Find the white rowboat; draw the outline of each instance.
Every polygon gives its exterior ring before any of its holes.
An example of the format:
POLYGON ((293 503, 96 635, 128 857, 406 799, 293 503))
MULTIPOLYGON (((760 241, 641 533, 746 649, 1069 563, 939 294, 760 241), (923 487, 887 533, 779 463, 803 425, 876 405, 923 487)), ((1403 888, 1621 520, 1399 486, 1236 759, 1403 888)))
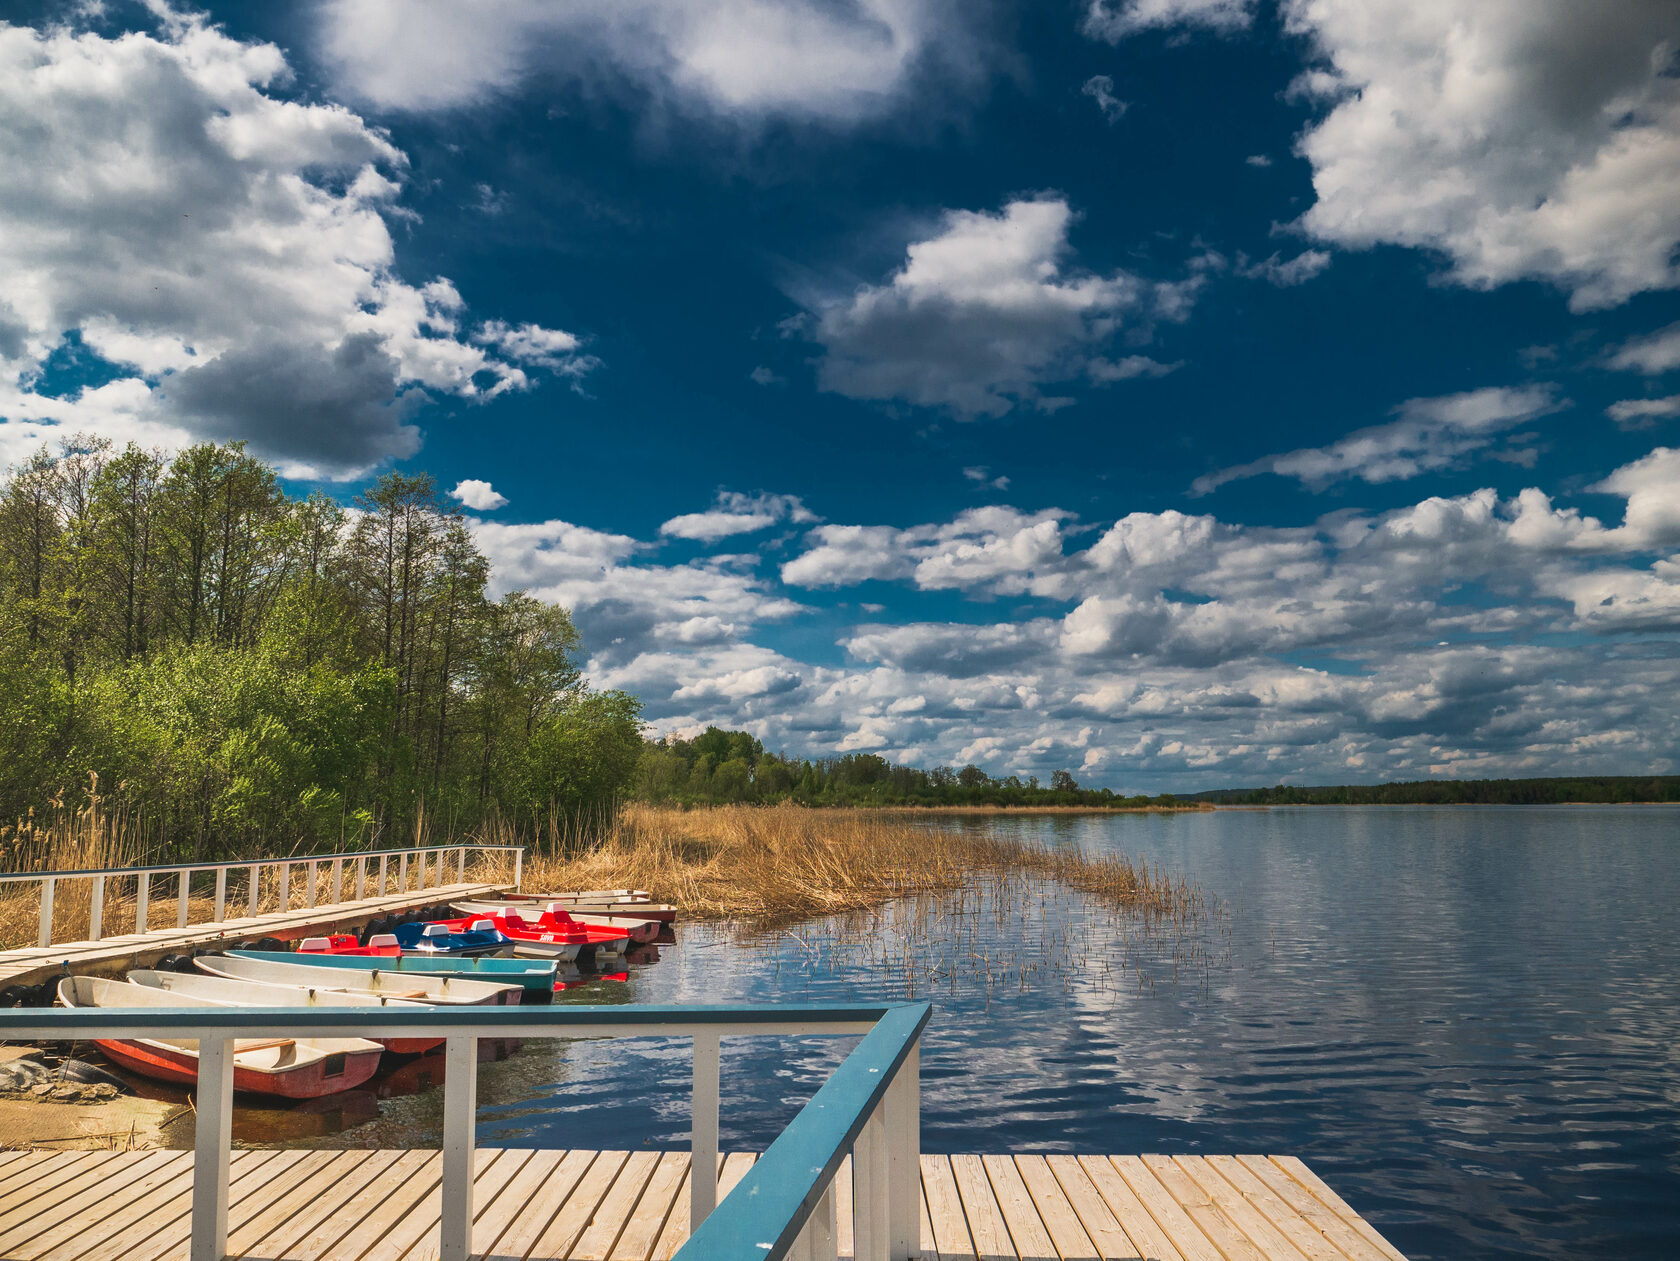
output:
POLYGON ((202 971, 214 976, 306 989, 332 990, 413 1000, 430 1005, 479 1005, 518 1004, 522 986, 454 977, 437 977, 375 968, 365 971, 287 962, 274 962, 224 955, 208 955, 195 958, 194 963, 202 971))

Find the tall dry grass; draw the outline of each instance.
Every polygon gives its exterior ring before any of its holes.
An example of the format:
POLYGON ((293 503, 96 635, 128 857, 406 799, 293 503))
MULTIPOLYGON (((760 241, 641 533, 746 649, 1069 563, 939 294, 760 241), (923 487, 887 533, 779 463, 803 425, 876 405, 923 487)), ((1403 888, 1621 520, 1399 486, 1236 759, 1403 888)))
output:
MULTIPOLYGON (((989 882, 1031 880, 1055 882, 1113 908, 1169 919, 1200 914, 1201 894, 1181 878, 1118 854, 1099 856, 870 809, 813 809, 793 805, 716 807, 688 810, 631 803, 610 820, 551 822, 539 847, 526 853, 522 886, 531 891, 635 886, 678 906, 688 918, 733 921, 753 929, 774 928, 820 917, 866 910, 913 895, 954 893, 989 882)), ((0 870, 57 871, 138 865, 147 859, 135 827, 99 795, 95 781, 82 803, 53 802, 51 810, 0 829, 0 870)), ((35 944, 39 921, 39 886, 31 883, 0 887, 0 949, 35 944)), ((60 881, 55 896, 54 941, 84 939, 90 921, 91 881, 60 881)), ((107 880, 102 915, 106 934, 134 930, 137 882, 128 876, 107 880)), ((175 923, 178 887, 172 874, 151 878, 149 923, 155 927, 175 923)), ((469 860, 468 880, 512 882, 512 858, 488 855, 469 860)), ((189 924, 213 918, 212 876, 205 872, 189 891, 189 924)), ((249 899, 243 871, 234 870, 228 884, 229 915, 239 915, 249 899)), ((492 825, 467 840, 496 844, 524 843, 509 827, 492 825)), ((259 886, 259 910, 278 909, 277 879, 270 871, 259 886)), ((329 863, 317 873, 316 902, 333 901, 329 863)), ((292 868, 291 906, 303 906, 305 869, 292 868)), ((450 843, 427 835, 415 843, 450 843)), ((343 896, 353 896, 347 874, 343 896)))
MULTIPOLYGON (((576 834, 562 839, 557 852, 526 855, 522 886, 531 891, 625 887, 642 888, 696 918, 735 920, 762 927, 864 909, 910 895, 950 892, 979 881, 1017 875, 1052 880, 1105 903, 1154 915, 1174 915, 1189 909, 1200 895, 1183 880, 1120 855, 1094 856, 993 834, 914 824, 899 816, 869 809, 813 809, 796 806, 728 806, 689 810, 632 803, 593 837, 576 834)), ((490 834, 482 839, 508 844, 507 835, 490 834)))

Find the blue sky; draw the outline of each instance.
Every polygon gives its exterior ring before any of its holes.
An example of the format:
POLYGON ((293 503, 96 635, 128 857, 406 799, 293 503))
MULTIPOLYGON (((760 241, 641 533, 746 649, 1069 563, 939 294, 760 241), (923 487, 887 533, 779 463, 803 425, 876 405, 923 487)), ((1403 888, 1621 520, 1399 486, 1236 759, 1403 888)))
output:
POLYGON ((463 502, 503 586, 526 586, 574 608, 597 683, 637 691, 658 730, 741 724, 790 753, 858 751, 1143 790, 1451 775, 1674 772, 1680 591, 1680 17, 1671 3, 1626 1, 1607 11, 1562 0, 1112 0, 1039 6, 911 0, 631 0, 610 6, 340 0, 300 6, 9 5, 0 35, 0 212, 0 456, 85 428, 165 448, 199 437, 245 438, 294 480, 348 497, 381 469, 428 469, 463 502))

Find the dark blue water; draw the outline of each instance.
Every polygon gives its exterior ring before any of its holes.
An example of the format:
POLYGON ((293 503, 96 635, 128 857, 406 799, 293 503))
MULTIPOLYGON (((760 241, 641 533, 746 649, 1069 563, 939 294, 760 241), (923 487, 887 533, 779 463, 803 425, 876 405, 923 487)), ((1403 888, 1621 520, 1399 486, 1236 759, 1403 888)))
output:
MULTIPOLYGON (((687 927, 658 965, 638 970, 622 993, 630 1001, 693 1002, 929 997, 937 1006, 921 1058, 926 1151, 1268 1152, 1300 1155, 1411 1257, 1675 1257, 1680 1242, 1680 811, 1657 808, 1305 808, 1170 816, 1044 816, 956 823, 1023 831, 1065 845, 1122 850, 1181 871, 1227 908, 1181 935, 1155 933, 1050 889, 970 898, 955 917, 924 903, 741 945, 720 931, 687 927)), ((481 1074, 483 1140, 558 1146, 680 1146, 687 1138, 688 1045, 682 1041, 534 1045, 481 1074)), ((824 1078, 844 1043, 745 1040, 724 1046, 723 1145, 762 1148, 824 1078)), ((385 1104, 380 1126, 435 1133, 438 1097, 436 1092, 385 1104)))

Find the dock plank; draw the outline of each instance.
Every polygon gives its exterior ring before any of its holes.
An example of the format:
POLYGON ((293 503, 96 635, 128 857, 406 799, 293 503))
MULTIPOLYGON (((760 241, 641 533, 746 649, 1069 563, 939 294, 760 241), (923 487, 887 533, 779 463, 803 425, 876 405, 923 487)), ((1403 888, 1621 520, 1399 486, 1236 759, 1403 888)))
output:
POLYGON ((981 1158, 977 1155, 952 1155, 951 1166, 979 1261, 1014 1261, 1018 1256, 1014 1249, 1002 1211, 993 1192, 981 1158))
POLYGON ((494 1215, 475 1222, 474 1254, 483 1261, 524 1261, 597 1156, 588 1150, 562 1152, 537 1152, 500 1199, 508 1201, 498 1207, 494 1215), (480 1228, 486 1237, 494 1233, 496 1237, 480 1239, 480 1228))
POLYGON ((1267 1159, 1300 1184, 1318 1200, 1392 1261, 1406 1261, 1402 1253, 1380 1234, 1372 1224, 1356 1212, 1331 1188, 1298 1157, 1273 1155, 1267 1159))
POLYGON ((1008 1230, 1015 1256, 1021 1261, 1058 1261, 1057 1250, 1043 1219, 1015 1163, 1015 1158, 1008 1155, 985 1155, 980 1158, 1008 1230))
MULTIPOLYGON (((664 1152, 649 1181, 646 1190, 612 1252, 613 1261, 650 1261, 689 1170, 691 1154, 682 1152, 664 1152)), ((686 1202, 681 1206, 686 1214, 686 1202)))
POLYGON ((1102 1261, 1095 1245, 1085 1230, 1076 1211, 1042 1155, 1023 1154, 1014 1157, 1014 1163, 1031 1198, 1032 1205, 1040 1217, 1053 1242, 1056 1254, 1065 1261, 1102 1261))
MULTIPOLYGON (((1122 1177, 1116 1158, 1082 1155, 1079 1159, 1082 1168, 1107 1204, 1139 1255, 1152 1261, 1218 1261, 1193 1250, 1187 1254, 1178 1244, 1196 1233, 1187 1221, 1183 1225, 1190 1228, 1176 1239, 1135 1188, 1122 1177)), ((1169 1212, 1167 1216, 1168 1225, 1175 1225, 1169 1212)))
POLYGON ((1215 1206, 1246 1235, 1269 1261, 1308 1261, 1304 1254, 1245 1197, 1229 1185, 1200 1155, 1178 1155, 1171 1158, 1172 1163, 1182 1169, 1215 1206))
MULTIPOLYGON (((1294 1158, 1252 1156, 922 1155, 919 1234, 926 1261, 1404 1261, 1402 1255, 1307 1168, 1294 1158)), ((473 1254, 477 1261, 667 1261, 687 1238, 691 1172, 688 1153, 480 1148, 475 1155, 473 1254)), ((261 1150, 234 1152, 230 1168, 229 1257, 268 1261, 435 1261, 441 1201, 441 1153, 434 1150, 261 1150)), ((0 1257, 14 1261, 187 1261, 190 1227, 192 1167, 191 1152, 1 1152, 0 1171, 0 1257)), ((849 1159, 834 1179, 841 1256, 851 1255, 849 1159)), ((731 1193, 757 1157, 740 1151, 718 1157, 720 1203, 731 1193)))
MULTIPOLYGON (((1298 1205, 1290 1203, 1243 1161, 1233 1156, 1210 1155, 1204 1158, 1209 1166, 1223 1177, 1306 1255, 1325 1261, 1384 1261, 1382 1254, 1315 1202, 1312 1212, 1303 1212, 1298 1205)), ((1301 1197, 1310 1202, 1312 1198, 1303 1192, 1301 1197)))
POLYGON ((951 1157, 944 1155, 923 1155, 921 1159, 923 1188, 927 1199, 932 1229, 941 1258, 968 1259, 977 1257, 976 1250, 951 1162, 951 1157))
POLYGON ((1135 1186, 1148 1188, 1151 1183, 1158 1183, 1201 1233, 1227 1261, 1264 1261, 1263 1256, 1240 1230, 1226 1218, 1201 1189, 1169 1158, 1161 1156, 1111 1158, 1135 1186))

